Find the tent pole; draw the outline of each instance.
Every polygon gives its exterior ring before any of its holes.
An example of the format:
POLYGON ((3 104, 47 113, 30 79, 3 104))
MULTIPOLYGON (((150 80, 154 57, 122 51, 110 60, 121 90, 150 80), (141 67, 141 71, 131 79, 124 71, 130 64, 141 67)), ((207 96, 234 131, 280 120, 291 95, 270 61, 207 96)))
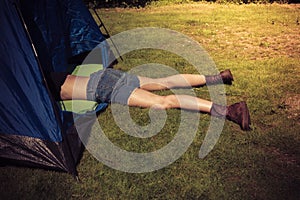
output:
POLYGON ((123 62, 123 59, 117 47, 111 37, 103 22, 100 17, 96 9, 96 7, 95 3, 92 9, 94 12, 96 16, 100 23, 99 28, 102 26, 105 31, 105 32, 107 36, 111 41, 114 47, 115 48, 118 55, 123 62))

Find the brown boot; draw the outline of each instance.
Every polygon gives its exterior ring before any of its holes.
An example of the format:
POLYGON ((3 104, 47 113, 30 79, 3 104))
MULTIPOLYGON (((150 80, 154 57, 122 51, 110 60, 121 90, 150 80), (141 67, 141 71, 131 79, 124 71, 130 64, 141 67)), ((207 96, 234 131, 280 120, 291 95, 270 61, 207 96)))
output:
POLYGON ((247 106, 246 102, 242 101, 243 102, 236 103, 232 105, 228 106, 224 106, 216 104, 213 104, 210 114, 213 116, 221 118, 225 118, 239 125, 242 130, 247 131, 251 130, 250 125, 251 123, 249 111, 247 106))
POLYGON ((223 84, 232 85, 232 81, 234 81, 233 77, 230 70, 228 69, 225 70, 220 72, 220 74, 216 75, 205 76, 206 80, 206 85, 223 84))

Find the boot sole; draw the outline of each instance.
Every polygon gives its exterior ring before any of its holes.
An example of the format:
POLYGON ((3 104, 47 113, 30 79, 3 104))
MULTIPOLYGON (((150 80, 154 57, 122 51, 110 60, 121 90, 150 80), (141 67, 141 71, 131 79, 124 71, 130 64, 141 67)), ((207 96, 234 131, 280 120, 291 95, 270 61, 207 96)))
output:
POLYGON ((250 126, 251 122, 250 117, 249 110, 247 105, 246 102, 241 102, 242 106, 243 104, 244 109, 243 116, 242 120, 241 129, 247 131, 251 130, 250 126))

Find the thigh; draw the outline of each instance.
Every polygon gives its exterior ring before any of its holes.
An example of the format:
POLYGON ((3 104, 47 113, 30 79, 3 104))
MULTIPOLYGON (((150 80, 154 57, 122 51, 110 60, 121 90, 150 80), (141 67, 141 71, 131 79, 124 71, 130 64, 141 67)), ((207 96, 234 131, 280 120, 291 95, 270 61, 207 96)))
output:
POLYGON ((131 94, 128 100, 128 105, 130 106, 143 107, 145 108, 152 107, 160 109, 161 108, 163 103, 164 103, 164 96, 160 96, 145 90, 138 88, 136 88, 131 94))
POLYGON ((202 75, 192 74, 175 74, 177 75, 173 75, 161 78, 157 78, 139 77, 140 83, 140 87, 143 89, 151 91, 168 89, 177 88, 190 88, 192 87, 204 85, 206 83, 205 78, 206 77, 202 75))

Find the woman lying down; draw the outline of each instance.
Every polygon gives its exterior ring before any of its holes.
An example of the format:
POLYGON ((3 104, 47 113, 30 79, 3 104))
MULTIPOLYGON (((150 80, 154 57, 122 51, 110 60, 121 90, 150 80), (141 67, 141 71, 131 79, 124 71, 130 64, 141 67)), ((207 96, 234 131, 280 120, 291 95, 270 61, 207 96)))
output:
POLYGON ((242 101, 228 106, 219 105, 210 101, 196 97, 187 95, 172 95, 162 96, 152 93, 151 91, 163 90, 175 88, 197 87, 205 85, 223 84, 232 85, 233 77, 230 70, 223 70, 220 74, 214 75, 179 74, 162 78, 152 78, 134 75, 114 69, 108 68, 94 73, 87 77, 71 75, 67 73, 53 73, 49 74, 48 81, 50 81, 49 87, 56 100, 66 100, 77 99, 95 101, 99 103, 117 103, 130 106, 147 108, 150 107, 157 109, 169 109, 173 108, 197 111, 210 114, 215 117, 227 119, 239 125, 241 129, 246 131, 250 130, 250 124, 251 124, 249 112, 246 102, 242 101))

